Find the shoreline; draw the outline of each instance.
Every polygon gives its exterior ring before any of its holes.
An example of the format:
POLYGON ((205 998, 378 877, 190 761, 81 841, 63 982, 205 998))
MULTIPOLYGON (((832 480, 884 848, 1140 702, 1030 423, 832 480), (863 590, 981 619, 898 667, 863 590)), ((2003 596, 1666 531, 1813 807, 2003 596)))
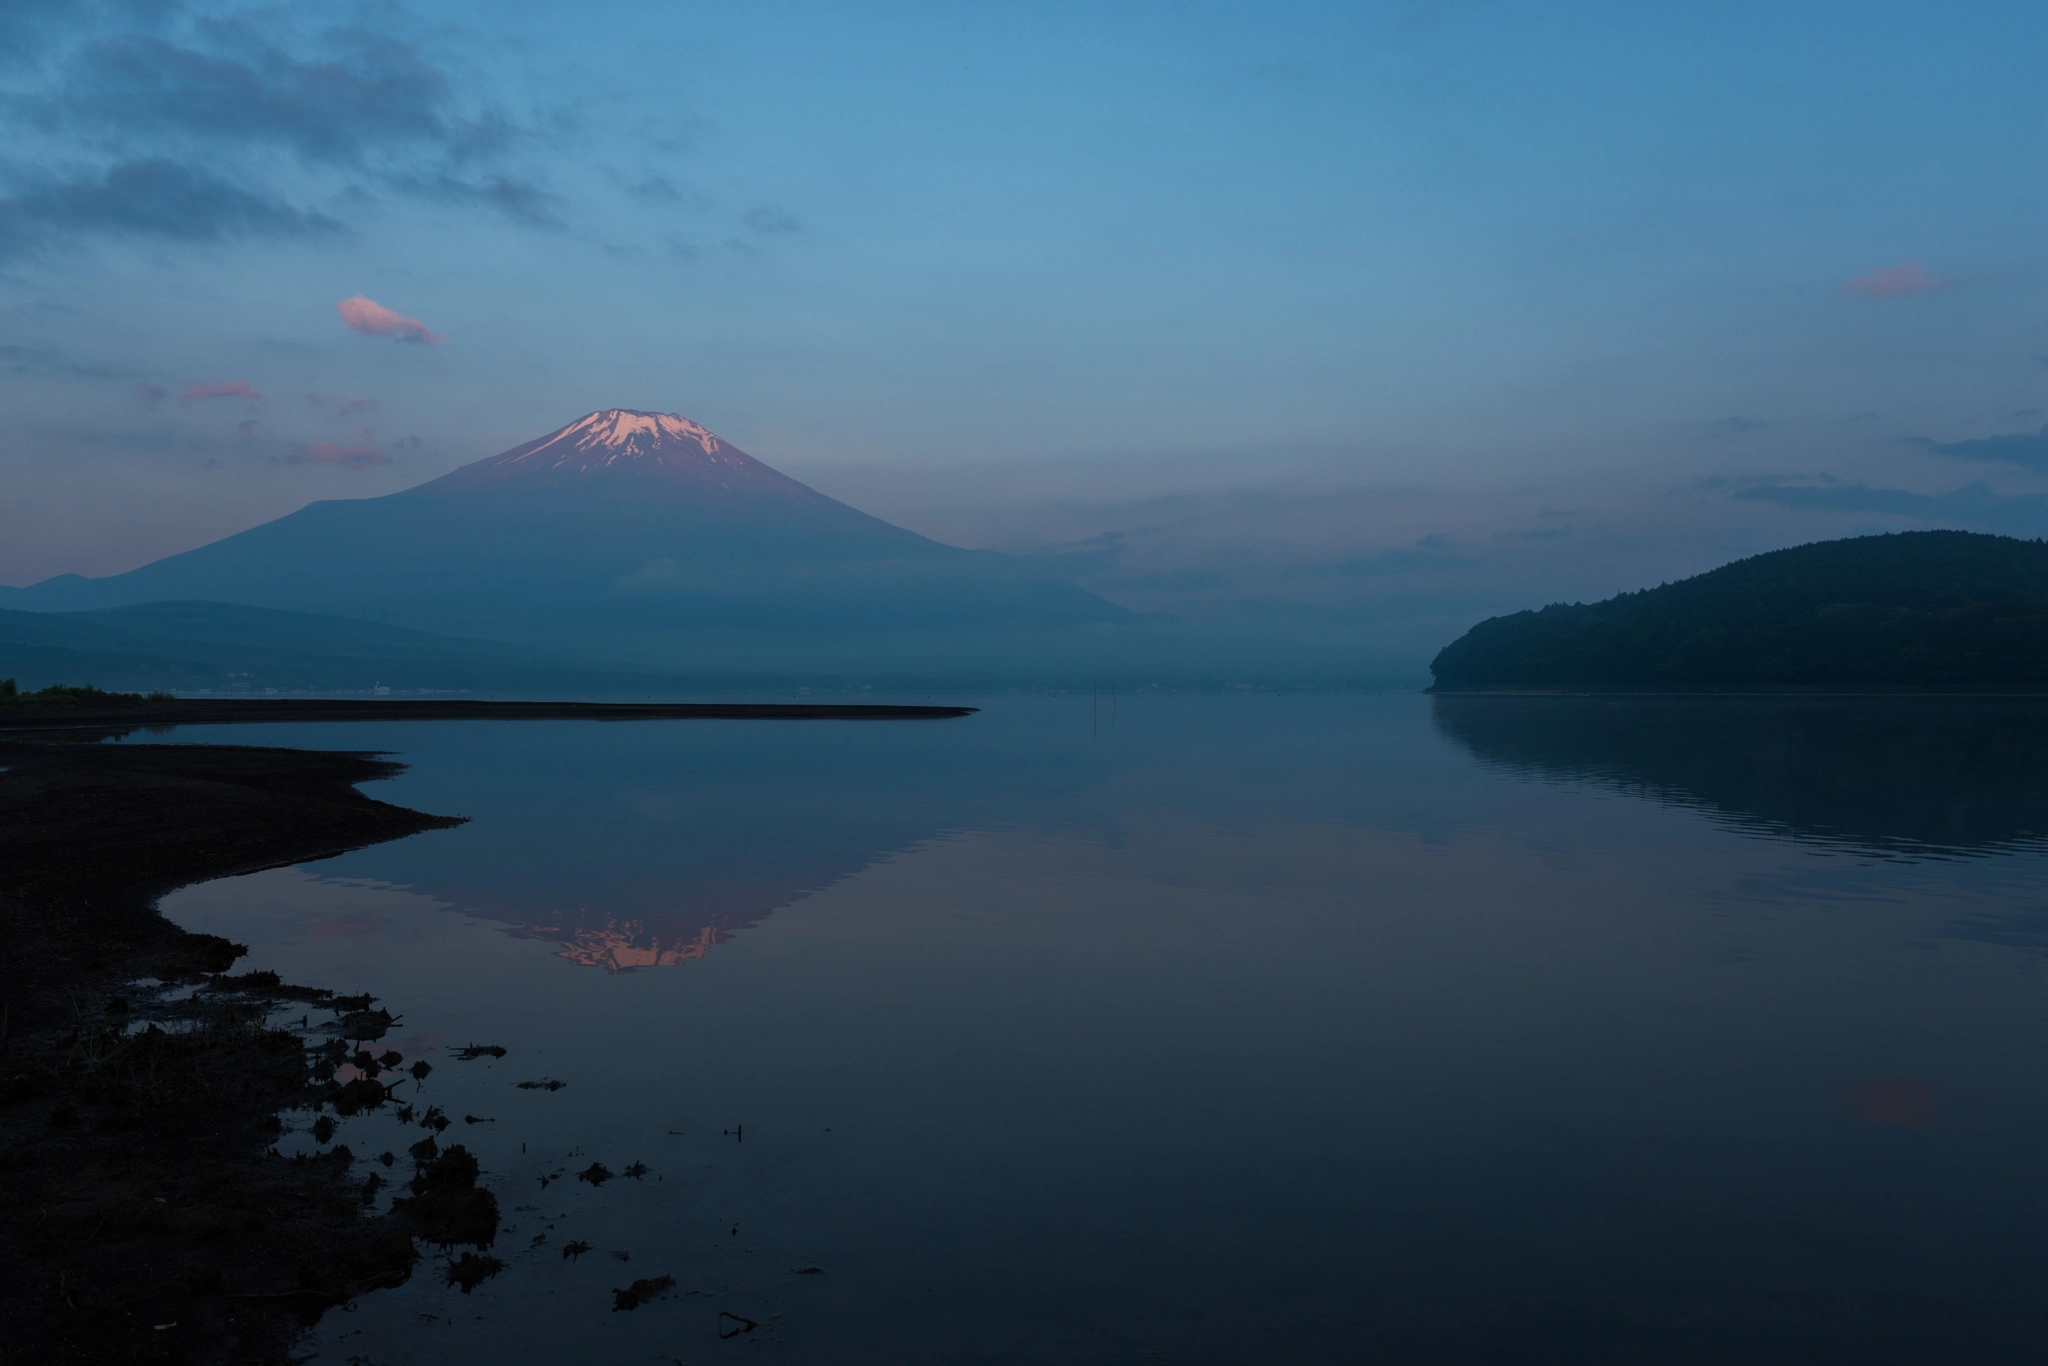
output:
POLYGON ((31 701, 0 707, 0 732, 276 722, 483 720, 590 720, 607 722, 694 719, 789 720, 934 720, 967 717, 980 709, 968 706, 863 704, 530 702, 457 699, 142 698, 123 697, 75 701, 31 701))
POLYGON ((371 799, 355 786, 405 769, 381 753, 212 744, 111 745, 94 741, 145 727, 236 722, 485 719, 946 719, 974 708, 855 705, 500 703, 468 701, 134 700, 22 703, 0 711, 0 1339, 25 1360, 86 1363, 120 1360, 281 1366, 312 1322, 369 1289, 403 1284, 423 1257, 464 1288, 496 1272, 497 1204, 466 1151, 434 1142, 448 1121, 428 1106, 429 1134, 402 1154, 327 1149, 323 1110, 372 1109, 429 1087, 424 1060, 371 1054, 394 1017, 371 1000, 283 983, 272 973, 227 974, 247 948, 165 921, 155 904, 179 886, 309 861, 464 822, 371 799), (286 1159, 274 1146, 286 1127, 311 1127, 323 1151, 286 1159), (373 1214, 379 1188, 410 1175, 412 1196, 373 1214))
POLYGON ((417 1217, 363 1212, 375 1189, 346 1150, 287 1160, 273 1148, 287 1117, 367 1101, 360 1087, 345 1097, 334 1072, 371 1004, 281 982, 273 973, 225 974, 244 947, 178 927, 156 913, 156 900, 177 886, 314 859, 460 822, 366 798, 354 784, 398 773, 404 766, 367 753, 188 745, 106 746, 51 734, 36 740, 0 737, 0 1231, 0 1333, 22 1360, 212 1362, 274 1366, 319 1314, 367 1289, 404 1282, 430 1229, 417 1217))

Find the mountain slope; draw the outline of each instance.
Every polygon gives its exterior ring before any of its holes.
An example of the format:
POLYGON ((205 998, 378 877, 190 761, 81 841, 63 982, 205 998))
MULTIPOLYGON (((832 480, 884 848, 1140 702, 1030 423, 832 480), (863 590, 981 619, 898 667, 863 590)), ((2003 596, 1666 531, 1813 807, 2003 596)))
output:
POLYGON ((1525 687, 1928 686, 2048 686, 2048 543, 1981 534, 1932 530, 1822 542, 1751 557, 1686 580, 1592 604, 1557 605, 1486 620, 1440 652, 1431 665, 1438 689, 1525 687))
POLYGON ((1131 618, 1125 610, 1005 556, 946 546, 853 509, 771 469, 697 425, 675 415, 608 410, 409 490, 373 499, 322 502, 228 538, 106 579, 59 577, 0 598, 0 605, 36 610, 78 610, 153 601, 199 599, 359 617, 435 631, 550 643, 587 643, 665 632, 794 632, 831 634, 1061 627, 1131 618))

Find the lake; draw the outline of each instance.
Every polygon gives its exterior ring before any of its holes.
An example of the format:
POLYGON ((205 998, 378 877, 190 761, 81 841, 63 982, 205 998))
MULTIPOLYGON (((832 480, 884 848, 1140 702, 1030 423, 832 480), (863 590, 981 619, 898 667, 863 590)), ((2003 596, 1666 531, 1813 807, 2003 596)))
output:
MULTIPOLYGON (((371 795, 471 822, 316 863, 186 888, 163 902, 171 919, 251 946, 243 966, 378 998, 402 1019, 388 1042, 434 1071, 400 1096, 443 1108, 501 1199, 503 1272, 464 1293, 430 1256, 407 1284, 326 1316, 309 1344, 325 1364, 612 1362, 2036 1362, 2048 1337, 2048 701, 1711 700, 1141 695, 977 699, 980 715, 942 722, 427 723, 186 728, 160 739, 390 750, 412 768, 371 795), (624 1313, 611 1291, 662 1275, 674 1290, 624 1313), (465 1044, 501 1045, 504 1058, 455 1059, 465 1044)), ((336 1138, 364 1160, 422 1137, 386 1109, 343 1120, 336 1138)), ((280 1146, 315 1147, 304 1113, 280 1146)))

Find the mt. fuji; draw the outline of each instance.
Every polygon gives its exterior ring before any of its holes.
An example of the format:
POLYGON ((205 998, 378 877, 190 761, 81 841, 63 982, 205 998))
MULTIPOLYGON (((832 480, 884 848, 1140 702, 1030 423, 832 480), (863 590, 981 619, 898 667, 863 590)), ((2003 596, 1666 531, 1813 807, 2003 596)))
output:
POLYGON ((676 415, 614 409, 595 412, 541 438, 407 490, 376 498, 317 502, 271 522, 119 575, 94 580, 68 574, 0 595, 0 606, 67 612, 170 600, 205 600, 355 617, 454 635, 605 649, 617 656, 681 660, 715 644, 728 658, 748 640, 829 641, 885 634, 1041 630, 1133 620, 1134 614, 1003 554, 950 547, 860 512, 768 467, 694 422, 676 415))

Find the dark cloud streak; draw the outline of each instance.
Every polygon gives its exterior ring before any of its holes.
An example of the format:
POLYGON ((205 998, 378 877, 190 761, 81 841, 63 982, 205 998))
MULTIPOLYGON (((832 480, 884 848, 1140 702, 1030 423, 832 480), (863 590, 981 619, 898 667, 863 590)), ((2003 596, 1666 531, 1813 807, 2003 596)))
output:
POLYGON ((119 133, 172 130, 238 144, 282 143, 309 161, 360 166, 376 148, 407 143, 448 146, 460 142, 444 111, 450 100, 449 80, 399 41, 352 30, 330 30, 323 38, 334 57, 323 61, 299 61, 257 34, 245 20, 203 22, 199 29, 240 58, 198 50, 149 35, 131 35, 89 43, 58 91, 43 106, 44 119, 119 133))
POLYGON ((388 28, 294 26, 289 11, 244 12, 222 18, 176 0, 94 5, 0 0, 0 53, 22 50, 32 34, 41 46, 37 77, 4 97, 6 114, 20 128, 37 130, 76 168, 102 163, 104 181, 152 179, 130 212, 84 169, 57 171, 47 150, 38 169, 13 168, 9 221, 0 221, 0 251, 16 255, 39 241, 37 222, 76 236, 107 233, 202 241, 229 236, 307 236, 341 229, 334 217, 291 207, 274 185, 280 154, 321 177, 341 200, 377 184, 413 197, 487 210, 523 226, 557 228, 561 201, 508 159, 534 136, 505 113, 467 94, 424 44, 408 40, 402 12, 387 10, 388 28), (119 149, 115 165, 102 161, 110 149, 119 149), (185 193, 203 182, 207 196, 185 193))
POLYGON ((98 363, 80 361, 55 350, 14 345, 0 345, 0 375, 45 379, 101 380, 132 378, 134 373, 131 369, 98 363))
POLYGON ((1909 443, 1931 453, 1951 459, 2008 463, 2030 469, 2048 469, 2048 425, 2039 431, 2011 433, 1945 443, 1917 437, 1909 443))
POLYGON ((239 238, 304 238, 345 235, 349 229, 339 221, 242 188, 209 173, 162 158, 119 163, 94 176, 72 180, 38 177, 10 198, 0 199, 0 259, 20 256, 89 235, 210 242, 239 238))

